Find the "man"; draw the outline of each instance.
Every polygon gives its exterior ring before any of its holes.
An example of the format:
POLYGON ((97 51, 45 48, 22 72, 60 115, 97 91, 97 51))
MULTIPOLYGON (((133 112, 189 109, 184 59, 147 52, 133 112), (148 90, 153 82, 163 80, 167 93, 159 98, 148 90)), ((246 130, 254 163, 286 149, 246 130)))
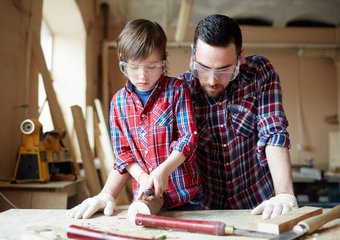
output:
POLYGON ((202 180, 203 188, 203 204, 210 209, 246 209, 253 208, 252 214, 262 214, 263 218, 273 217, 297 208, 297 202, 293 192, 290 159, 288 149, 290 145, 289 136, 286 129, 288 125, 282 105, 282 98, 279 77, 268 60, 259 56, 246 56, 242 47, 242 36, 240 28, 234 20, 226 16, 220 15, 211 15, 200 21, 195 31, 194 44, 192 49, 191 70, 179 77, 187 81, 190 87, 199 134, 199 138, 197 152, 197 162, 202 180))
MULTIPOLYGON (((231 18, 221 15, 211 15, 201 20, 196 28, 191 63, 191 71, 179 77, 187 81, 191 92, 199 134, 198 147, 196 151, 196 159, 202 180, 203 194, 203 205, 209 209, 253 209, 251 214, 262 214, 263 219, 270 218, 297 208, 297 202, 293 192, 289 150, 290 143, 287 128, 288 124, 282 104, 281 88, 278 75, 266 58, 258 56, 246 56, 242 47, 242 36, 240 28, 231 18)), ((73 217, 80 218, 88 218, 97 211, 104 209, 104 214, 113 215, 115 198, 122 186, 129 176, 121 175, 116 171, 112 171, 103 189, 104 194, 85 200, 80 209, 73 217), (118 182, 122 184, 118 187, 112 188, 118 182)))

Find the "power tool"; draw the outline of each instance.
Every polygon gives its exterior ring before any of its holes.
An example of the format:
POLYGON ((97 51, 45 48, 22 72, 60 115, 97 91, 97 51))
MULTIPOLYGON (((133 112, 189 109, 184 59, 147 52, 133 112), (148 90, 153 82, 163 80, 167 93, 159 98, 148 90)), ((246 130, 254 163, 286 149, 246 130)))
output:
POLYGON ((60 133, 56 131, 52 131, 44 133, 42 131, 42 124, 36 119, 26 119, 21 123, 20 128, 22 135, 22 140, 19 152, 15 171, 12 182, 34 181, 41 182, 46 182, 50 180, 55 176, 59 174, 66 175, 74 175, 74 169, 72 163, 71 153, 69 149, 65 148, 61 140, 65 135, 64 133, 60 133))

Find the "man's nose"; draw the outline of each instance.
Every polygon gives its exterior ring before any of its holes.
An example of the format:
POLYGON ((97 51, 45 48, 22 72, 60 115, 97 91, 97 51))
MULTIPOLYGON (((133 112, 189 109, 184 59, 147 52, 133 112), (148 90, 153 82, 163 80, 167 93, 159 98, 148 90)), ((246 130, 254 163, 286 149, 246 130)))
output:
POLYGON ((209 85, 215 85, 217 83, 217 79, 214 73, 214 71, 210 71, 207 77, 207 81, 209 85))

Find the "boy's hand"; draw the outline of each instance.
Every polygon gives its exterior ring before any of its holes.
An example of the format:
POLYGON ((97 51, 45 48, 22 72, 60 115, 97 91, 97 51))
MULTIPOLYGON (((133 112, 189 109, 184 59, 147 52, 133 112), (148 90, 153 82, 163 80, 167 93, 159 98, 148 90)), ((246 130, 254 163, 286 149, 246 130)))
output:
POLYGON ((150 180, 150 176, 147 174, 143 174, 140 179, 139 185, 138 192, 136 199, 138 200, 142 198, 145 191, 149 189, 153 189, 148 187, 150 184, 149 185, 150 180))
POLYGON ((155 197, 162 197, 164 192, 167 188, 168 186, 168 182, 169 174, 163 171, 161 167, 158 167, 150 173, 150 177, 152 182, 152 186, 149 186, 149 189, 154 189, 155 197))
POLYGON ((115 209, 116 203, 115 204, 115 199, 111 194, 107 193, 99 193, 99 194, 93 197, 85 199, 82 203, 69 210, 68 210, 66 214, 70 217, 79 219, 81 218, 85 219, 89 218, 94 214, 99 211, 104 209, 104 214, 107 215, 113 215, 113 213, 115 209))

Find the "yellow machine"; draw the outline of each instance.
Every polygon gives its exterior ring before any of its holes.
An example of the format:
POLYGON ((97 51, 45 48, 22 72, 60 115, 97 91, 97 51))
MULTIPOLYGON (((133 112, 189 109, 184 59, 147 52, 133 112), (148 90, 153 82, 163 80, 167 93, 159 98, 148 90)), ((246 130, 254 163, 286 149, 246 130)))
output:
POLYGON ((52 131, 44 133, 42 142, 44 147, 45 147, 49 169, 49 173, 53 181, 56 177, 56 176, 61 174, 65 175, 69 174, 71 175, 75 172, 72 163, 72 159, 71 152, 63 145, 62 140, 66 134, 55 131, 52 131))
POLYGON ((19 152, 13 180, 14 182, 33 181, 45 182, 50 180, 53 175, 60 174, 73 174, 74 170, 72 166, 71 152, 63 146, 61 141, 62 135, 54 131, 43 134, 42 131, 42 125, 37 119, 26 119, 21 123, 20 128, 22 135, 22 141, 19 152))

